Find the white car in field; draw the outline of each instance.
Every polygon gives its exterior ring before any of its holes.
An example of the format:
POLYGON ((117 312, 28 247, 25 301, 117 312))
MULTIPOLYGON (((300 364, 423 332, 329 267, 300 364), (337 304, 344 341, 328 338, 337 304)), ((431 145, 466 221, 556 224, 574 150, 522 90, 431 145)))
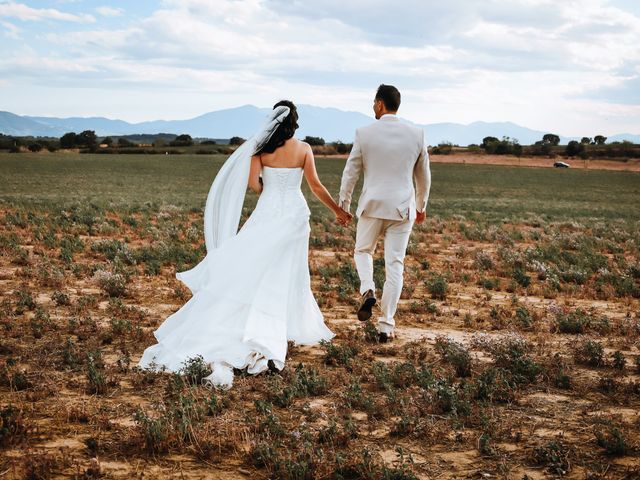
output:
POLYGON ((570 165, 567 163, 560 161, 556 161, 558 162, 554 162, 553 166, 556 168, 570 168, 570 165))

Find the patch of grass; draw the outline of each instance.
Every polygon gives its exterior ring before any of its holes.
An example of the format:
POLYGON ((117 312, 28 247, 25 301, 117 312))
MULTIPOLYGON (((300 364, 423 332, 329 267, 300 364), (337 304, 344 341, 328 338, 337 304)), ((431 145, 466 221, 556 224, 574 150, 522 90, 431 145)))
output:
POLYGON ((90 393, 103 394, 107 391, 107 381, 104 372, 104 364, 102 360, 101 352, 98 350, 87 353, 86 364, 87 388, 90 393))
POLYGON ((602 429, 598 428, 594 430, 597 445, 604 449, 607 455, 616 456, 624 456, 629 450, 629 444, 622 432, 618 428, 610 426, 610 427, 602 429))
POLYGON ((345 368, 350 368, 352 359, 359 353, 359 348, 353 343, 342 345, 335 343, 325 341, 321 341, 320 344, 325 351, 324 359, 324 363, 328 365, 339 365, 347 367, 345 368))
POLYGON ((45 287, 54 287, 58 288, 63 285, 65 278, 63 270, 47 261, 39 263, 36 270, 36 278, 39 285, 45 287))
POLYGON ((448 282, 444 276, 435 274, 433 275, 425 281, 425 285, 429 293, 433 299, 443 300, 446 298, 448 291, 448 282))
POLYGON ((20 391, 27 390, 33 387, 33 383, 29 379, 28 373, 25 369, 21 369, 8 374, 8 384, 11 389, 15 391, 20 391))
POLYGON ((483 251, 479 251, 475 253, 474 264, 475 268, 481 271, 488 271, 494 269, 494 262, 492 257, 487 253, 483 251))
POLYGON ((553 357, 547 370, 548 375, 554 386, 564 389, 572 389, 572 380, 569 371, 569 367, 564 358, 562 358, 560 354, 556 352, 553 357))
POLYGON ((163 453, 169 450, 171 443, 171 425, 167 417, 161 415, 156 418, 151 417, 140 408, 134 413, 134 420, 141 432, 145 447, 149 451, 155 453, 163 453))
POLYGON ((517 389, 517 384, 513 381, 512 376, 508 370, 498 367, 489 367, 482 371, 478 377, 474 380, 474 395, 477 400, 502 403, 511 402, 515 400, 515 396, 517 389))
POLYGON ((591 315, 587 314, 583 309, 576 309, 575 311, 566 313, 567 312, 560 312, 556 314, 555 323, 557 331, 568 334, 579 334, 587 332, 590 328, 594 321, 591 315))
POLYGON ((530 312, 526 307, 522 306, 518 306, 515 312, 514 319, 517 325, 521 328, 525 330, 530 329, 533 325, 533 320, 532 316, 530 312))
POLYGON ((25 455, 21 460, 24 478, 29 480, 36 479, 38 480, 51 478, 53 472, 60 470, 64 463, 60 458, 53 454, 43 450, 39 451, 28 450, 25 455))
POLYGON ((280 420, 280 419, 273 410, 273 406, 270 402, 262 400, 256 400, 254 403, 257 411, 260 416, 258 419, 260 420, 258 427, 258 431, 267 438, 276 439, 283 437, 286 434, 285 429, 280 420))
POLYGON ((248 456, 250 464, 259 468, 272 468, 280 462, 280 457, 278 453, 278 446, 266 441, 261 441, 253 444, 249 451, 248 456))
POLYGON ((99 287, 110 297, 120 297, 124 295, 128 281, 128 277, 121 273, 115 273, 103 270, 97 270, 94 277, 99 287))
POLYGON ((412 301, 410 305, 410 310, 412 313, 421 314, 427 313, 433 315, 435 315, 439 313, 437 305, 428 298, 424 298, 419 301, 412 301))
POLYGON ((478 450, 481 455, 485 457, 494 457, 498 454, 498 450, 493 444, 492 438, 489 434, 485 432, 479 437, 478 442, 478 450))
POLYGON ((373 322, 369 319, 369 320, 365 321, 363 325, 363 330, 365 341, 369 343, 379 343, 379 333, 376 327, 373 322))
POLYGON ((325 394, 328 389, 328 381, 326 377, 320 374, 316 368, 299 363, 296 367, 294 373, 287 378, 284 378, 279 374, 271 376, 268 381, 268 399, 274 404, 281 407, 286 407, 292 404, 296 398, 311 396, 317 396, 325 394))
POLYGON ((609 376, 603 376, 599 378, 597 385, 598 390, 606 394, 612 394, 620 390, 621 385, 616 379, 609 376))
POLYGON ((423 363, 418 370, 415 365, 409 362, 394 362, 390 364, 382 362, 374 362, 372 366, 371 371, 377 383, 378 387, 388 392, 392 392, 395 389, 406 389, 414 385, 419 385, 423 388, 427 388, 433 384, 433 376, 431 370, 423 363))
POLYGON ((571 464, 569 459, 571 450, 565 443, 561 436, 541 446, 535 447, 531 456, 532 461, 536 465, 545 467, 548 472, 555 475, 565 475, 570 472, 571 464))
POLYGON ((30 292, 24 289, 16 291, 15 295, 17 298, 15 313, 19 314, 23 313, 25 309, 31 310, 35 309, 37 305, 30 292))
POLYGON ((498 278, 482 278, 477 281, 477 285, 488 290, 499 290, 500 288, 500 279, 498 278))
POLYGON ((398 458, 393 466, 383 465, 379 478, 382 480, 418 480, 418 477, 413 472, 413 460, 411 456, 407 458, 405 457, 404 452, 401 447, 397 447, 396 450, 398 458))
POLYGON ((591 340, 585 340, 576 346, 574 353, 575 361, 581 364, 593 367, 599 367, 604 366, 605 362, 604 357, 604 349, 601 343, 591 340))
POLYGON ((380 419, 388 415, 388 413, 384 405, 373 395, 362 388, 361 378, 354 376, 342 395, 342 399, 347 407, 364 411, 372 418, 380 419))
POLYGON ((612 359, 611 364, 615 369, 623 371, 626 365, 626 359, 623 353, 619 351, 615 351, 612 355, 612 359))
POLYGON ((210 365, 206 363, 201 355, 197 355, 196 357, 190 358, 184 361, 183 365, 178 373, 184 377, 188 384, 193 385, 200 385, 205 377, 209 376, 212 372, 210 365))
POLYGON ((27 431, 21 409, 20 409, 13 405, 9 405, 0 409, 0 446, 4 447, 5 446, 17 444, 26 438, 27 431))
POLYGON ((530 345, 520 338, 511 338, 507 337, 489 343, 486 347, 492 357, 494 362, 494 366, 503 369, 509 373, 512 382, 518 385, 524 385, 534 383, 543 371, 543 367, 534 360, 529 354, 531 350, 530 345))
POLYGON ((467 377, 471 376, 471 357, 467 349, 461 344, 443 336, 438 336, 435 343, 436 351, 440 354, 444 361, 453 366, 458 377, 467 377))
POLYGON ((52 293, 51 298, 56 305, 59 306, 69 306, 71 303, 70 296, 65 293, 61 291, 57 290, 52 293))
POLYGON ((351 261, 343 261, 338 270, 338 277, 340 284, 348 289, 353 292, 358 291, 359 286, 360 282, 359 277, 357 271, 355 267, 351 261))
POLYGON ((107 260, 112 261, 118 259, 128 265, 134 265, 136 261, 134 254, 126 244, 118 240, 109 239, 107 240, 101 240, 92 244, 91 249, 92 252, 102 254, 107 260))
POLYGON ((471 411, 471 405, 469 397, 469 392, 461 386, 456 386, 446 379, 436 379, 429 391, 429 396, 431 407, 435 413, 447 413, 455 416, 459 416, 463 417, 469 415, 471 411))
POLYGON ((517 283, 519 285, 525 288, 529 287, 531 283, 531 278, 522 267, 515 267, 512 273, 512 277, 517 283))

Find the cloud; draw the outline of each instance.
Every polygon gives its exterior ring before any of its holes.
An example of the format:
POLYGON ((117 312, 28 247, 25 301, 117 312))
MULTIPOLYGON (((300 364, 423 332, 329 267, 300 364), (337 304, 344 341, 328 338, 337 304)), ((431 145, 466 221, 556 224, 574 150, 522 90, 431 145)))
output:
POLYGON ((431 0, 407 0, 390 4, 385 0, 355 0, 348 2, 340 0, 308 0, 304 2, 285 0, 268 0, 265 5, 282 15, 294 15, 303 20, 321 19, 334 20, 357 30, 372 43, 381 45, 415 47, 445 45, 464 53, 460 63, 468 68, 486 68, 491 70, 532 71, 547 69, 589 68, 595 65, 594 57, 584 60, 596 43, 605 43, 608 48, 613 44, 610 54, 597 60, 607 62, 607 68, 614 63, 621 64, 628 55, 628 50, 634 49, 638 56, 637 44, 640 39, 640 19, 629 12, 610 6, 606 0, 566 0, 562 2, 547 0, 479 0, 475 1, 453 0, 446 2, 431 0))
POLYGON ((96 21, 94 16, 86 14, 74 14, 62 12, 56 9, 46 8, 33 8, 21 3, 9 2, 0 2, 0 17, 4 17, 15 18, 24 21, 31 21, 54 20, 82 23, 91 23, 96 21))
POLYGON ((24 77, 34 79, 40 79, 46 82, 50 81, 54 82, 58 79, 63 79, 67 82, 74 79, 79 79, 78 75, 85 75, 89 73, 98 73, 100 70, 98 66, 89 64, 85 62, 68 59, 50 58, 41 57, 33 54, 29 55, 24 55, 20 54, 12 57, 0 58, 0 73, 4 76, 24 77))
MULTIPOLYGON (((624 78, 615 78, 612 85, 589 91, 587 95, 583 95, 582 98, 596 99, 614 104, 626 105, 640 107, 640 70, 635 76, 624 78)), ((637 113, 640 114, 640 108, 637 113)))
POLYGON ((0 21, 0 25, 3 29, 3 35, 8 38, 15 39, 19 39, 22 29, 11 23, 4 21, 0 21))
POLYGON ((124 13, 124 9, 120 8, 116 8, 107 6, 102 6, 97 8, 96 7, 97 14, 98 13, 103 16, 108 17, 113 17, 120 16, 124 13))
MULTIPOLYGON (((397 84, 403 92, 403 113, 416 122, 495 120, 511 120, 538 128, 547 128, 548 122, 582 129, 589 121, 604 121, 589 109, 613 112, 622 123, 626 109, 614 106, 632 92, 640 58, 640 18, 624 7, 625 0, 473 0, 400 0, 392 4, 385 0, 215 0, 163 0, 155 10, 121 17, 116 26, 104 17, 123 13, 117 8, 102 5, 92 10, 99 15, 95 24, 61 29, 38 28, 28 42, 34 51, 4 57, 0 63, 3 76, 17 77, 40 88, 51 85, 61 89, 90 88, 136 99, 132 92, 161 92, 176 110, 189 98, 193 107, 199 94, 218 107, 249 103, 268 105, 285 94, 300 102, 369 112, 371 93, 380 82, 397 84)), ((32 20, 56 17, 51 12, 87 20, 82 3, 74 4, 70 14, 50 9, 37 9, 13 2, 0 3, 0 16, 32 20)), ((130 107, 137 116, 145 104, 130 107)), ((552 127, 569 135, 568 128, 552 127)))

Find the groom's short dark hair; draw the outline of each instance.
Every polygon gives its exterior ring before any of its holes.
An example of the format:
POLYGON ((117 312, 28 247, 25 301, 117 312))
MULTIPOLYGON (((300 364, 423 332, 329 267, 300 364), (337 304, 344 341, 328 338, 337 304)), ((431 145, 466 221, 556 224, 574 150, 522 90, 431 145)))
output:
POLYGON ((375 98, 377 100, 381 100, 384 104, 387 110, 394 112, 398 110, 401 102, 401 95, 397 88, 391 85, 381 84, 378 88, 375 98))

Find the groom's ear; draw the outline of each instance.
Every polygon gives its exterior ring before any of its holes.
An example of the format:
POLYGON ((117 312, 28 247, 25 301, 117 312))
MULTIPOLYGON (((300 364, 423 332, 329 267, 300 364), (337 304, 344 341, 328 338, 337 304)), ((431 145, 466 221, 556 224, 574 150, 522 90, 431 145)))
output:
POLYGON ((376 98, 374 100, 374 107, 373 107, 376 118, 379 118, 380 114, 383 110, 384 106, 384 102, 380 99, 376 98))

